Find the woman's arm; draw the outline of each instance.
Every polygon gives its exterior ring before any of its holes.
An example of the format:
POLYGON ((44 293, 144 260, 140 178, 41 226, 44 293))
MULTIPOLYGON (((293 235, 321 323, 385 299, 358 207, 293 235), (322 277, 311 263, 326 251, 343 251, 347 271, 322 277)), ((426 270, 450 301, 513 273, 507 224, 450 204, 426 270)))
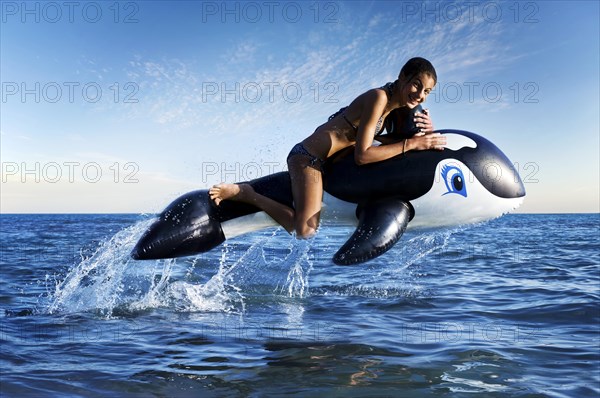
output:
POLYGON ((417 125, 422 124, 422 128, 426 129, 427 133, 422 132, 409 139, 389 143, 385 145, 375 146, 372 145, 378 120, 385 110, 385 106, 387 103, 387 96, 380 90, 373 90, 364 94, 364 103, 357 135, 355 149, 355 162, 360 165, 377 162, 388 159, 411 150, 423 150, 432 149, 443 150, 443 146, 447 143, 445 137, 438 133, 432 133, 433 129, 430 118, 426 115, 416 116, 417 125))
POLYGON ((402 138, 396 135, 385 134, 383 135, 375 136, 374 141, 379 141, 382 145, 386 145, 394 143, 396 143, 403 140, 402 138))

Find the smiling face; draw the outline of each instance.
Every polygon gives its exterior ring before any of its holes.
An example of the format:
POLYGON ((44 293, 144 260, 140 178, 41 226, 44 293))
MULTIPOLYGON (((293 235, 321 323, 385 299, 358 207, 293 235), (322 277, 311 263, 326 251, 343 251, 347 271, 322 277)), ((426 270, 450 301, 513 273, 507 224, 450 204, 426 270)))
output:
POLYGON ((424 102, 431 91, 434 87, 436 82, 428 73, 421 73, 410 78, 407 82, 405 77, 402 74, 400 78, 401 96, 401 103, 407 106, 411 109, 424 102))

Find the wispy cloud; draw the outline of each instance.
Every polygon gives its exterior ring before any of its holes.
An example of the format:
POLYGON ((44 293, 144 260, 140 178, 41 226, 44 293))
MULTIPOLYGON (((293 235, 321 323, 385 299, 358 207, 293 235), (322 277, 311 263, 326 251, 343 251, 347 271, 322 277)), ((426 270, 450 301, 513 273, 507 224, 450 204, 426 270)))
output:
POLYGON ((310 36, 311 46, 301 42, 286 51, 287 56, 277 65, 267 61, 260 62, 257 53, 262 46, 260 37, 250 37, 231 44, 223 50, 223 55, 218 62, 204 64, 202 69, 195 67, 199 62, 197 58, 160 60, 138 57, 129 63, 128 75, 139 83, 143 99, 137 108, 138 116, 149 115, 157 123, 175 129, 195 127, 209 128, 212 134, 224 134, 230 131, 256 131, 273 125, 273 118, 286 116, 310 115, 306 119, 315 119, 315 113, 322 120, 331 112, 365 90, 395 79, 403 63, 412 56, 425 56, 434 62, 441 80, 469 79, 493 69, 504 67, 510 59, 510 47, 502 44, 502 26, 477 19, 446 23, 399 22, 396 15, 378 13, 353 27, 353 35, 337 26, 332 27, 327 35, 310 36), (299 87, 302 97, 296 101, 299 87), (326 96, 337 103, 325 101, 326 96))
POLYGON ((246 39, 234 46, 233 49, 226 51, 224 58, 224 61, 230 64, 247 64, 251 63, 255 61, 255 55, 258 48, 257 42, 250 40, 246 39))

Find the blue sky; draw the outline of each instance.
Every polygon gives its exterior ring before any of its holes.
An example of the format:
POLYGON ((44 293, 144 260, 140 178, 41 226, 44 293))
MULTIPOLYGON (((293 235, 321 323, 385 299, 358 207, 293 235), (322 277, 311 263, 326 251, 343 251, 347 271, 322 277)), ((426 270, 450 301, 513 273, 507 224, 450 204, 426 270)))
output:
POLYGON ((182 193, 219 182, 245 180, 284 169, 288 150, 361 92, 395 79, 402 65, 414 55, 429 58, 437 68, 439 83, 427 102, 436 127, 475 131, 497 144, 517 166, 529 193, 520 212, 599 212, 599 70, 599 5, 598 1, 451 2, 197 2, 193 1, 71 2, 2 2, 0 45, 2 186, 0 208, 1 212, 156 212, 182 193))

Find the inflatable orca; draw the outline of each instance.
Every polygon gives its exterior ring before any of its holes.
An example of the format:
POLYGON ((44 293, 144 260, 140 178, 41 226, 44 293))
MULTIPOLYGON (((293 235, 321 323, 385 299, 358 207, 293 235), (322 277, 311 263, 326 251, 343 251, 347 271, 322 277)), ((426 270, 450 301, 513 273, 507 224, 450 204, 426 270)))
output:
MULTIPOLYGON (((468 224, 495 218, 518 207, 524 199, 525 191, 521 178, 507 157, 490 141, 474 133, 457 130, 438 130, 448 139, 444 151, 412 151, 381 162, 358 166, 354 160, 353 147, 347 148, 333 155, 323 166, 324 194, 322 218, 333 218, 358 224, 354 233, 332 258, 335 264, 345 265, 360 263, 376 257, 390 249, 400 238, 411 221, 411 227, 438 227, 468 224)), ((171 203, 143 235, 132 251, 132 258, 140 260, 187 256, 208 251, 230 238, 253 231, 278 225, 265 213, 250 204, 226 200, 216 207, 208 195, 208 190, 197 190, 183 195, 171 203)), ((288 206, 293 207, 290 179, 288 172, 280 172, 247 182, 255 191, 288 206)), ((388 125, 388 131, 395 129, 388 125)))

